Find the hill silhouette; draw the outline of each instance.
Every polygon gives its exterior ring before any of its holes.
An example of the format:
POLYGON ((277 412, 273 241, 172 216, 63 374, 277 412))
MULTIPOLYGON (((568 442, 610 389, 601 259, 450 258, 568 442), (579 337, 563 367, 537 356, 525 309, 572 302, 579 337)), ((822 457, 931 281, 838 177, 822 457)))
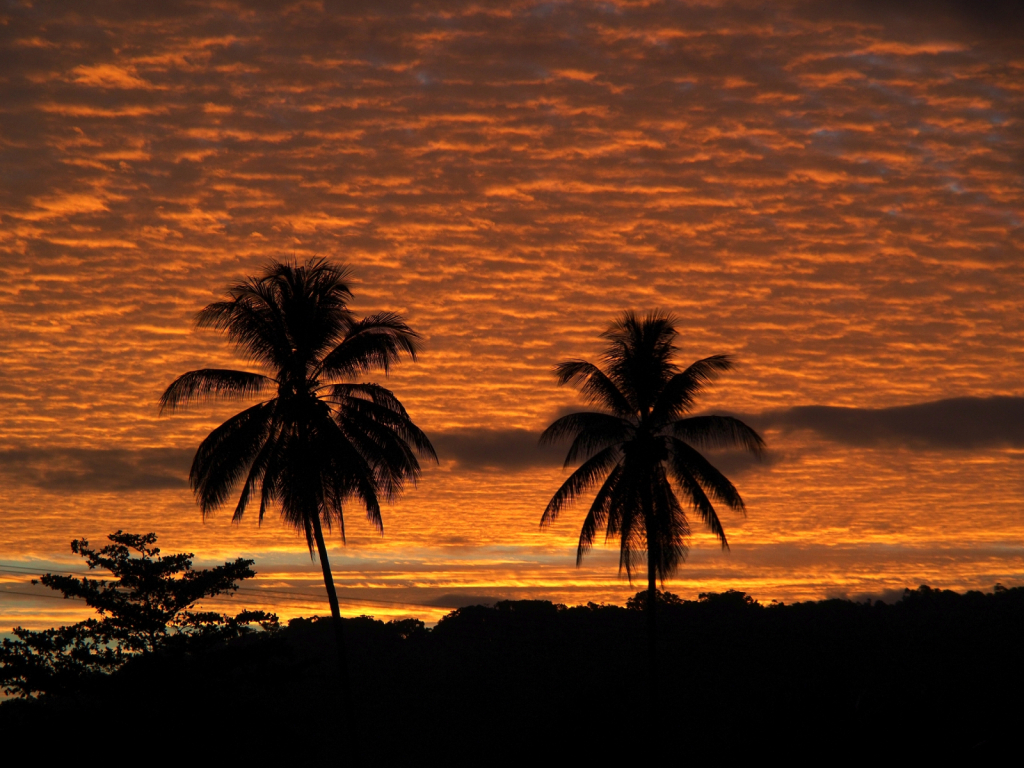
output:
MULTIPOLYGON (((567 607, 544 601, 513 601, 457 609, 430 631, 417 619, 384 623, 367 617, 345 620, 351 651, 356 733, 365 761, 390 763, 433 756, 460 762, 534 762, 538 760, 656 756, 781 754, 818 759, 902 753, 983 755, 1000 751, 1015 731, 1024 665, 1019 653, 1024 637, 1024 588, 958 594, 922 586, 892 605, 841 600, 762 606, 740 592, 704 595, 696 602, 662 595, 659 701, 649 701, 644 671, 646 639, 641 595, 627 607, 595 605, 567 607)), ((277 632, 256 633, 199 650, 176 647, 136 659, 77 693, 0 704, 0 732, 55 747, 54 734, 73 751, 102 743, 194 750, 205 757, 323 756, 347 763, 348 745, 329 736, 338 733, 333 636, 329 620, 299 618, 277 632)))

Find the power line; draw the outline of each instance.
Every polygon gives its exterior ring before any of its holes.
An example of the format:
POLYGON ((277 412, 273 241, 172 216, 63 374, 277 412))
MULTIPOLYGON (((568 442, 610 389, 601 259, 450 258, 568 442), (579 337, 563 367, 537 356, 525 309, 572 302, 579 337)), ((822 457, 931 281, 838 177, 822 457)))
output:
MULTIPOLYGON (((270 595, 289 600, 305 602, 320 602, 326 598, 326 594, 310 595, 295 590, 271 589, 265 589, 252 585, 239 586, 237 591, 249 594, 270 595)), ((339 596, 338 601, 343 603, 397 605, 426 608, 454 608, 457 606, 446 606, 420 603, 403 600, 391 600, 379 598, 356 598, 339 596)), ((6 567, 0 567, 0 572, 9 572, 6 567)), ((223 598, 205 598, 208 599, 229 599, 230 595, 223 598)), ((60 572, 64 573, 85 573, 83 572, 60 572)), ((23 575, 15 571, 14 575, 23 575)))
POLYGON ((39 594, 27 592, 21 592, 10 590, 0 590, 0 597, 7 595, 25 596, 30 597, 46 599, 55 599, 59 600, 72 599, 81 599, 76 597, 68 598, 62 596, 46 594, 39 594))
MULTIPOLYGON (((26 572, 43 575, 43 570, 38 568, 5 564, 0 563, 0 571, 26 572)), ((77 575, 86 575, 92 573, 104 573, 100 570, 78 571, 74 570, 56 571, 49 571, 51 573, 77 575)))
MULTIPOLYGON (((377 598, 350 598, 338 597, 338 602, 359 603, 371 603, 394 604, 428 608, 453 608, 456 606, 441 606, 401 600, 392 600, 377 598)), ((287 592, 283 590, 277 591, 269 589, 265 590, 252 585, 240 586, 238 591, 257 592, 261 594, 275 594, 284 595, 299 594, 294 592, 287 592)), ((319 600, 326 598, 326 593, 315 597, 319 600)))
MULTIPOLYGON (((277 596, 277 600, 265 601, 271 603, 278 602, 282 599, 296 602, 311 603, 323 601, 327 594, 309 595, 296 590, 276 589, 264 589, 254 585, 245 585, 237 587, 237 592, 264 595, 277 596)), ((397 605, 420 608, 441 609, 453 609, 457 607, 418 603, 409 601, 374 598, 355 598, 338 596, 338 602, 349 604, 368 604, 397 605)), ((10 573, 14 575, 22 575, 26 572, 42 576, 38 569, 22 566, 0 564, 0 573, 10 573)), ((99 576, 107 575, 100 571, 49 571, 63 575, 86 575, 94 573, 99 576)), ((32 593, 18 593, 10 591, 0 591, 0 595, 5 594, 14 594, 29 595, 32 593)), ((225 597, 206 598, 206 600, 229 599, 232 595, 225 597)), ((38 597, 64 599, 64 598, 42 594, 38 597)))
MULTIPOLYGON (((236 595, 246 602, 259 602, 272 605, 290 602, 311 605, 323 605, 325 595, 303 595, 297 592, 286 592, 279 590, 263 590, 254 587, 249 589, 242 595, 236 595)), ((349 605, 394 605, 415 608, 440 609, 453 609, 457 606, 425 604, 411 601, 344 597, 339 597, 337 602, 349 605)), ((0 588, 0 599, 5 595, 31 596, 46 599, 79 599, 41 593, 22 592, 0 588)), ((225 593, 221 595, 201 599, 196 602, 230 601, 237 593, 225 593)))
MULTIPOLYGON (((251 594, 278 596, 276 599, 290 600, 304 602, 322 602, 327 595, 297 596, 301 593, 270 590, 263 590, 257 587, 239 587, 239 592, 245 591, 244 597, 251 594)), ((457 606, 446 606, 418 603, 411 601, 363 598, 337 597, 339 603, 360 604, 371 604, 400 605, 413 607, 428 608, 453 609, 457 606)), ((230 599, 235 595, 231 594, 224 597, 220 596, 210 598, 206 600, 230 599)))
MULTIPOLYGON (((269 599, 258 601, 260 605, 273 606, 279 606, 285 603, 291 603, 313 607, 324 607, 322 601, 318 599, 306 599, 277 596, 269 599)), ((83 600, 77 597, 67 598, 59 595, 41 594, 11 590, 0 590, 0 599, 8 595, 17 598, 30 598, 60 600, 68 599, 75 600, 83 600)), ((453 609, 453 606, 440 606, 400 601, 375 601, 413 608, 444 609, 453 609)), ((197 601, 204 605, 213 602, 225 602, 228 598, 214 597, 197 601)), ((357 606, 366 604, 371 601, 345 600, 346 604, 357 606)))

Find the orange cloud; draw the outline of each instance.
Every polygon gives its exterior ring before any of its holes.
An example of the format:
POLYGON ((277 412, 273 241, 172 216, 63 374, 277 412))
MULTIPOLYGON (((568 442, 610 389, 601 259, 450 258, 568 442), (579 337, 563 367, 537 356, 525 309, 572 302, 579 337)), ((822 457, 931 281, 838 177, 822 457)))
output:
MULTIPOLYGON (((399 310, 426 339, 422 359, 397 370, 390 382, 422 426, 462 452, 482 430, 508 438, 482 461, 450 459, 385 515, 385 541, 354 531, 338 567, 355 595, 394 590, 397 599, 425 604, 453 590, 475 594, 621 600, 631 589, 615 580, 613 557, 577 573, 571 563, 576 520, 541 535, 538 514, 563 475, 557 467, 526 461, 500 466, 494 459, 573 402, 550 376, 556 361, 599 354, 599 334, 619 309, 663 307, 680 317, 682 359, 731 352, 742 366, 708 396, 707 407, 755 413, 814 405, 882 409, 962 397, 1019 396, 1024 282, 1020 171, 1024 93, 1018 23, 991 10, 912 4, 901 14, 872 4, 516 3, 497 10, 452 2, 416 10, 304 4, 243 10, 229 4, 80 15, 46 4, 6 10, 0 148, 0 451, 50 458, 80 479, 55 492, 36 463, 5 475, 0 561, 61 555, 74 535, 156 529, 174 547, 215 559, 248 551, 276 567, 305 567, 302 543, 280 527, 200 523, 187 488, 84 483, 108 467, 73 451, 89 451, 151 479, 165 471, 135 459, 146 451, 188 452, 230 408, 166 419, 156 415, 158 394, 179 372, 206 365, 244 365, 216 334, 191 331, 193 313, 270 259, 328 256, 353 265, 356 311, 399 310), (374 562, 388 557, 405 563, 370 576, 374 562)), ((780 458, 759 471, 735 467, 751 516, 736 521, 732 556, 714 555, 700 538, 675 590, 738 587, 768 599, 860 593, 924 581, 959 587, 1021 582, 1019 451, 1009 444, 975 446, 969 459, 897 444, 852 445, 773 426, 768 437, 780 458)))

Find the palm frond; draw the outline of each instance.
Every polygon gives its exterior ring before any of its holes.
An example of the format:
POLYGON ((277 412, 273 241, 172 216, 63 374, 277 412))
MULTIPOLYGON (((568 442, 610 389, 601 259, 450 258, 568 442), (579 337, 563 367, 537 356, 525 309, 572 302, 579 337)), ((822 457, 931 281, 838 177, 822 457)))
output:
POLYGON ((563 465, 568 467, 577 462, 582 455, 584 460, 605 447, 628 440, 634 431, 633 424, 627 420, 610 414, 595 412, 582 412, 565 415, 554 422, 541 434, 540 444, 552 444, 568 438, 574 439, 563 465))
POLYGON ((319 372, 328 377, 352 376, 378 369, 387 375, 393 365, 399 362, 404 353, 415 359, 420 349, 420 338, 396 313, 377 313, 351 325, 343 340, 321 361, 319 372))
MULTIPOLYGON (((272 425, 270 431, 262 447, 252 463, 247 477, 243 485, 241 493, 231 520, 236 523, 240 522, 251 498, 257 487, 261 485, 272 460, 277 444, 275 432, 276 425, 272 425)), ((262 521, 262 510, 259 519, 262 521)))
POLYGON ((326 386, 328 400, 339 403, 343 402, 348 398, 356 398, 366 400, 388 409, 401 416, 407 418, 408 414, 400 401, 391 391, 380 385, 371 383, 338 383, 326 386))
POLYGON ((280 447, 279 484, 277 491, 283 520, 292 527, 307 534, 307 542, 312 556, 315 541, 308 536, 312 530, 311 518, 320 515, 324 504, 325 490, 322 480, 322 455, 317 446, 298 430, 288 430, 280 447))
POLYGON ((676 350, 673 342, 677 335, 674 316, 655 310, 642 317, 633 312, 624 312, 602 336, 610 342, 603 353, 604 367, 609 378, 628 399, 635 410, 646 414, 653 406, 657 395, 671 376, 678 370, 672 359, 676 350))
POLYGON ((338 418, 343 421, 353 415, 370 419, 391 429, 390 437, 404 444, 408 443, 421 456, 438 461, 436 452, 426 434, 413 423, 399 400, 388 390, 377 385, 360 384, 356 385, 343 385, 332 386, 332 398, 337 405, 338 418), (353 395, 366 395, 366 398, 353 395))
POLYGON ((216 398, 241 398, 262 394, 272 389, 277 384, 274 380, 261 374, 227 369, 201 369, 186 373, 176 379, 164 392, 160 401, 160 412, 173 411, 180 407, 204 402, 216 398))
POLYGON ((645 549, 645 536, 646 528, 644 518, 649 511, 649 505, 644 503, 645 487, 649 481, 647 470, 643 463, 627 456, 620 465, 621 471, 608 507, 607 522, 605 537, 607 542, 618 535, 620 543, 619 575, 624 572, 631 584, 636 565, 643 562, 642 554, 645 549))
POLYGON ((671 426, 671 434, 693 446, 706 449, 728 448, 738 446, 759 457, 763 455, 767 445, 757 432, 740 420, 729 416, 708 415, 685 418, 673 422, 671 426))
POLYGON ((734 510, 746 514, 744 503, 739 493, 732 483, 700 453, 683 441, 674 438, 670 441, 672 455, 670 465, 675 476, 685 471, 698 481, 705 490, 715 499, 725 504, 734 510))
POLYGON ((230 339, 251 358, 269 366, 281 369, 299 362, 307 365, 316 361, 342 338, 353 323, 353 316, 347 305, 352 296, 346 282, 349 273, 346 267, 335 267, 323 259, 312 259, 301 265, 294 263, 271 263, 260 276, 233 285, 228 291, 229 299, 210 304, 197 315, 196 325, 201 328, 210 327, 226 330, 230 339))
POLYGON ((720 374, 733 368, 732 359, 727 355, 715 355, 695 362, 681 372, 675 374, 665 383, 657 398, 652 411, 652 419, 659 423, 670 421, 691 410, 696 399, 720 374))
MULTIPOLYGON (((623 514, 627 511, 624 507, 617 510, 621 513, 617 519, 617 525, 613 535, 618 535, 620 540, 619 575, 625 573, 627 580, 631 585, 635 572, 645 564, 646 541, 642 516, 637 514, 623 514)), ((611 513, 608 520, 613 519, 611 513)))
POLYGON ((560 386, 570 384, 579 390, 590 403, 603 406, 618 416, 624 417, 632 414, 634 410, 628 399, 616 386, 606 374, 593 364, 582 360, 573 360, 561 363, 555 367, 556 380, 560 386))
POLYGON ((274 292, 267 286, 254 278, 231 287, 229 293, 231 300, 212 303, 198 313, 194 322, 197 328, 213 328, 226 331, 230 340, 252 360, 276 369, 281 369, 287 365, 291 347, 274 292))
POLYGON ((690 531, 688 521, 662 466, 658 466, 655 470, 651 485, 651 514, 646 521, 645 544, 648 550, 648 563, 653 565, 656 576, 661 581, 671 577, 686 558, 690 531))
POLYGON ((267 509, 279 498, 282 481, 279 469, 281 462, 281 456, 284 452, 281 447, 280 443, 287 439, 286 434, 279 434, 274 437, 276 444, 274 451, 270 453, 261 478, 260 497, 260 504, 258 514, 258 524, 262 525, 267 509))
POLYGON ((403 492, 405 480, 410 480, 415 484, 420 472, 420 466, 412 450, 388 425, 350 412, 343 418, 338 418, 337 425, 343 432, 349 442, 371 469, 377 492, 387 501, 393 501, 403 492))
POLYGON ((690 469, 686 461, 678 458, 680 454, 675 452, 671 466, 673 476, 681 490, 687 498, 707 529, 718 538, 723 549, 728 551, 729 547, 724 529, 711 502, 694 473, 690 469))
POLYGON ((190 484, 197 497, 204 517, 222 504, 234 485, 246 471, 269 437, 277 401, 273 400, 252 407, 236 415, 214 430, 200 445, 194 457, 189 477, 190 484))
POLYGON ((282 322, 290 342, 294 358, 307 366, 314 363, 341 339, 354 322, 354 316, 347 306, 352 297, 346 281, 349 275, 348 268, 335 267, 323 259, 311 259, 301 266, 295 263, 270 265, 261 278, 261 282, 270 287, 275 295, 282 322))
POLYGON ((333 525, 337 525, 343 545, 347 543, 344 515, 344 503, 348 498, 342 494, 333 486, 328 486, 325 490, 325 518, 328 522, 328 529, 331 530, 333 525))
POLYGON ((556 520, 560 512, 565 508, 573 504, 577 498, 595 484, 605 472, 619 461, 621 454, 617 447, 613 446, 601 451, 589 459, 568 477, 550 500, 542 516, 541 527, 545 527, 556 520))
POLYGON ((375 466, 374 459, 379 460, 381 456, 369 457, 360 449, 358 442, 361 436, 357 432, 355 442, 349 423, 323 425, 318 435, 318 441, 326 458, 321 473, 320 482, 337 501, 336 508, 340 514, 343 499, 353 496, 361 501, 366 511, 367 518, 379 533, 383 536, 383 525, 380 506, 379 491, 382 477, 379 466, 375 466))
POLYGON ((358 405, 351 404, 335 413, 335 418, 339 427, 351 437, 358 435, 359 439, 365 442, 364 456, 369 453, 402 457, 401 462, 407 464, 412 475, 419 475, 419 465, 416 459, 416 443, 427 438, 418 429, 407 420, 396 418, 388 418, 390 412, 369 403, 358 405), (410 430, 417 434, 415 438, 410 434, 410 430))
POLYGON ((577 552, 576 566, 581 567, 583 558, 592 547, 598 531, 605 523, 610 505, 614 495, 618 479, 621 473, 621 468, 616 466, 608 475, 595 497, 582 526, 577 552))
POLYGON ((356 479, 356 494, 362 501, 365 509, 367 521, 373 526, 380 536, 384 537, 384 529, 380 501, 377 494, 377 488, 370 477, 359 475, 356 479))

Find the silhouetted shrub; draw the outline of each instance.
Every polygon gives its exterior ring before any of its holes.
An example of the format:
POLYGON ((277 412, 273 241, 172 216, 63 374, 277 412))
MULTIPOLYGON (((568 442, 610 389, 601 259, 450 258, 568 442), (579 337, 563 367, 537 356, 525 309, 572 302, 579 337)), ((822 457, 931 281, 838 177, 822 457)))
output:
POLYGON ((236 582, 253 577, 252 560, 239 559, 211 569, 192 569, 193 554, 160 555, 155 534, 138 535, 119 531, 107 537, 112 543, 97 551, 85 540, 74 540, 71 545, 72 551, 84 558, 90 570, 106 569, 117 578, 112 581, 48 574, 38 581, 68 598, 81 598, 101 616, 69 626, 39 631, 14 628, 17 640, 4 639, 0 647, 0 684, 8 694, 21 696, 73 692, 88 684, 93 677, 116 670, 135 657, 175 645, 194 651, 246 633, 254 623, 266 629, 277 629, 277 616, 260 611, 244 611, 233 617, 212 612, 191 610, 199 600, 238 589, 236 582))

